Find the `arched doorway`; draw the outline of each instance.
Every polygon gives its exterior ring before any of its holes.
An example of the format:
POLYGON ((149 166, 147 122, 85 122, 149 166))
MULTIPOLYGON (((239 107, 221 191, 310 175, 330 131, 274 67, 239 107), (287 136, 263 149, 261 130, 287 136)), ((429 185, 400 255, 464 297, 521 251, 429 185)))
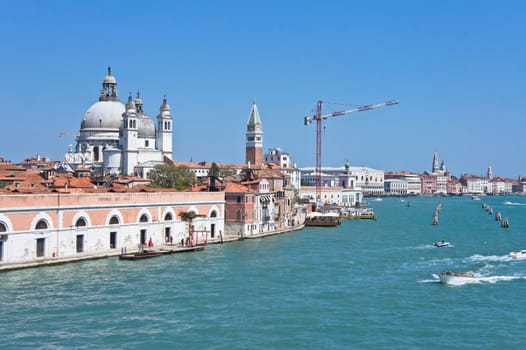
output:
POLYGON ((120 223, 119 218, 116 216, 112 216, 109 222, 110 228, 110 237, 109 241, 110 249, 116 249, 117 247, 117 233, 116 229, 115 229, 110 226, 115 225, 119 225, 120 223))
MULTIPOLYGON (((172 244, 173 242, 173 237, 171 233, 171 226, 167 224, 164 229, 164 234, 165 242, 168 244, 172 244)), ((173 215, 170 213, 166 213, 164 220, 165 222, 169 222, 173 221, 173 215)))
MULTIPOLYGON (((145 245, 146 244, 146 240, 147 230, 145 229, 140 229, 140 243, 141 245, 145 245)), ((149 222, 149 219, 147 215, 146 214, 142 214, 139 220, 140 223, 145 223, 149 222)))
MULTIPOLYGON (((36 241, 36 257, 44 257, 45 255, 45 238, 37 238, 36 241)), ((48 228, 48 224, 45 220, 41 219, 42 220, 39 220, 35 226, 35 230, 47 230, 48 228)))

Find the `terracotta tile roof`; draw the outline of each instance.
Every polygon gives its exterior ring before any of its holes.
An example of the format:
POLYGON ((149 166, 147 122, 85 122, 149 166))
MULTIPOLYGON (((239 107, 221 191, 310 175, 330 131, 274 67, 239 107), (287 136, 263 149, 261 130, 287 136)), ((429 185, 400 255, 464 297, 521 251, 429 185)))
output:
POLYGON ((251 192, 249 188, 243 185, 237 183, 231 182, 228 182, 224 191, 226 193, 242 193, 251 192))
POLYGON ((7 172, 26 172, 26 169, 22 167, 13 164, 7 163, 0 163, 0 170, 3 170, 7 172))

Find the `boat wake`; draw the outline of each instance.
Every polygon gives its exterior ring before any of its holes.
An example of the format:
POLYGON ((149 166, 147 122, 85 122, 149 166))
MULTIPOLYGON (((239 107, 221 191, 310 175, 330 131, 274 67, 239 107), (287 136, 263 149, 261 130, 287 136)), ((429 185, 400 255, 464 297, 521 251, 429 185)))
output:
POLYGON ((505 275, 501 276, 482 276, 475 274, 473 278, 458 278, 451 280, 446 283, 441 283, 438 274, 432 274, 434 279, 421 280, 420 283, 439 283, 454 286, 460 286, 470 284, 494 284, 500 282, 506 282, 523 279, 526 280, 526 276, 509 276, 505 275))
POLYGON ((505 262, 515 260, 517 260, 509 255, 507 255, 500 256, 494 255, 486 256, 478 254, 476 254, 467 258, 468 261, 473 262, 505 262))
POLYGON ((519 206, 526 206, 526 204, 524 203, 522 203, 516 202, 507 201, 503 203, 504 205, 519 206))

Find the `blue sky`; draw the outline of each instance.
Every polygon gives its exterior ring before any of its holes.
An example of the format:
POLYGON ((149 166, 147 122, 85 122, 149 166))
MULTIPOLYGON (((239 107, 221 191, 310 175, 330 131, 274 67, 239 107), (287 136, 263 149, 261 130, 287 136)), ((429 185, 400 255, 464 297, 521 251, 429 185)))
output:
POLYGON ((315 125, 303 126, 303 118, 314 113, 317 100, 323 100, 323 113, 398 99, 399 105, 334 118, 324 122, 323 166, 342 166, 347 158, 353 166, 367 166, 379 169, 421 171, 430 170, 434 151, 453 174, 468 173, 482 175, 490 164, 495 175, 514 177, 526 174, 526 148, 524 134, 526 107, 526 3, 519 1, 274 1, 34 1, 4 1, 0 15, 0 35, 2 46, 0 57, 3 132, 0 141, 0 155, 15 162, 37 154, 60 159, 74 140, 67 136, 59 137, 59 130, 77 133, 84 113, 96 101, 108 65, 118 82, 121 101, 125 101, 129 92, 140 91, 146 113, 154 119, 165 94, 172 108, 175 132, 174 140, 175 160, 244 163, 245 131, 252 100, 256 99, 264 129, 264 150, 278 147, 289 153, 298 167, 315 166, 315 125))

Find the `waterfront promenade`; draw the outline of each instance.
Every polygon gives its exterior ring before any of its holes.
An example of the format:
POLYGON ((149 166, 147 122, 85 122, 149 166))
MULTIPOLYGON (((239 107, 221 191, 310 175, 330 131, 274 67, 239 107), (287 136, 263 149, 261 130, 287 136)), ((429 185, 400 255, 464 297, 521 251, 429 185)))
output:
MULTIPOLYGON (((89 260, 100 259, 118 256, 122 253, 120 250, 114 250, 96 254, 87 254, 70 257, 57 257, 45 258, 35 261, 31 261, 15 263, 5 263, 0 265, 0 273, 7 271, 19 269, 30 268, 70 263, 89 260)), ((300 230, 305 227, 302 225, 297 225, 288 228, 277 230, 264 232, 247 236, 242 236, 226 235, 222 240, 217 240, 205 243, 200 243, 196 245, 205 246, 209 244, 220 244, 234 242, 249 239, 258 239, 300 230)), ((164 244, 151 247, 148 250, 168 250, 176 252, 181 252, 187 250, 188 246, 182 246, 179 244, 169 245, 164 244)), ((136 248, 126 248, 126 253, 130 254, 139 252, 141 247, 137 246, 136 248)))

